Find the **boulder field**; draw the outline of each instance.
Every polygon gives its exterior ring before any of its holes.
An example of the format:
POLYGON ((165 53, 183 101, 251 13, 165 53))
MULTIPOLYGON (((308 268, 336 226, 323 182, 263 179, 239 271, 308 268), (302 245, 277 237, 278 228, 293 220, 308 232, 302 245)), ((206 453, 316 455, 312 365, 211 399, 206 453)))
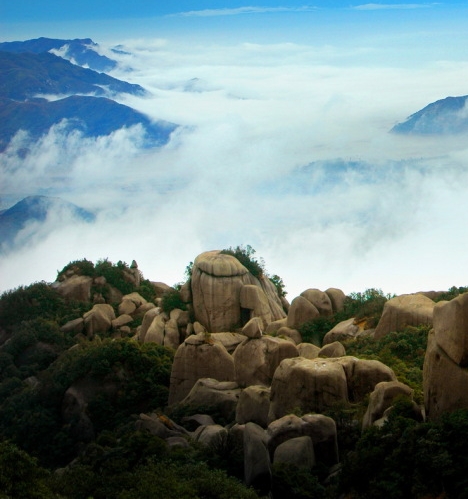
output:
MULTIPOLYGON (((182 411, 190 431, 157 414, 141 415, 136 426, 164 438, 171 445, 183 446, 189 437, 206 446, 223 440, 235 441, 242 447, 245 466, 245 482, 266 493, 271 489, 271 465, 276 462, 301 465, 311 468, 320 462, 332 468, 340 462, 335 421, 323 414, 336 407, 368 400, 361 428, 383 424, 392 409, 395 398, 402 396, 412 399, 413 390, 397 380, 392 369, 378 361, 347 356, 342 341, 364 336, 373 336, 378 339, 409 326, 432 325, 424 366, 425 415, 432 419, 461 407, 468 407, 468 293, 447 302, 434 303, 430 292, 397 296, 387 301, 375 330, 366 329, 366 318, 348 317, 326 333, 322 347, 304 342, 298 329, 306 322, 330 317, 344 309, 346 296, 339 288, 330 288, 325 291, 309 287, 289 304, 266 275, 255 276, 234 256, 217 251, 201 253, 194 261, 190 278, 179 290, 184 307, 163 311, 161 298, 170 288, 162 283, 154 283, 158 298, 151 304, 136 292, 124 296, 108 286, 107 301, 92 291, 106 282, 70 273, 54 284, 58 292, 68 299, 94 301, 94 307, 82 317, 66 323, 62 330, 89 338, 110 330, 115 337, 129 336, 132 320, 142 319, 133 339, 142 343, 154 342, 172 348, 175 352, 170 381, 168 413, 182 411)), ((90 387, 78 384, 67 391, 62 413, 70 420, 77 421, 77 428, 92 433, 85 410, 90 387)), ((424 418, 421 409, 414 403, 415 419, 424 418)), ((126 277, 137 280, 136 263, 126 277)), ((109 386, 100 389, 115 390, 119 387, 109 386)))

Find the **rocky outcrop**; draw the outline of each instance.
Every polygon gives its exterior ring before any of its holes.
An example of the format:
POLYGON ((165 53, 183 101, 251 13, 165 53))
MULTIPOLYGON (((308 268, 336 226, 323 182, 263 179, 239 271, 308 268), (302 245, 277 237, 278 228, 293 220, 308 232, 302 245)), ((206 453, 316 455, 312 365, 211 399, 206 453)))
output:
POLYGON ((332 303, 329 296, 324 292, 314 288, 309 288, 303 292, 299 295, 307 299, 311 304, 315 306, 321 316, 331 316, 333 313, 332 303))
POLYGON ((321 349, 317 346, 310 343, 299 343, 301 344, 297 345, 298 351, 300 356, 309 359, 313 359, 317 358, 319 353, 321 349))
POLYGON ((391 332, 403 330, 406 326, 418 326, 423 324, 432 325, 433 315, 433 311, 435 304, 431 299, 421 294, 410 294, 406 295, 401 295, 391 299, 385 303, 384 309, 380 320, 375 330, 374 337, 378 339, 391 332))
POLYGON ((253 385, 260 385, 269 386, 276 369, 283 359, 299 356, 296 346, 292 342, 279 338, 268 336, 262 336, 261 338, 255 339, 246 338, 236 349, 233 354, 236 381, 242 387, 253 385))
POLYGON ((98 333, 104 333, 110 330, 112 326, 112 322, 115 318, 114 310, 111 305, 105 304, 95 304, 91 310, 83 315, 85 329, 88 337, 92 337, 98 333))
POLYGON ((204 378, 213 378, 219 381, 235 381, 234 361, 232 357, 222 345, 211 340, 209 335, 202 333, 190 336, 178 347, 173 362, 170 381, 169 400, 169 406, 179 402, 187 396, 192 388, 199 379, 204 378))
POLYGON ((383 416, 386 410, 393 405, 394 399, 398 396, 403 396, 412 398, 413 394, 413 390, 409 386, 397 381, 392 381, 390 382, 382 382, 377 384, 374 390, 370 395, 368 407, 363 419, 362 428, 364 429, 372 425, 383 416))
POLYGON ((293 414, 289 414, 270 423, 267 430, 269 438, 268 442, 269 454, 273 457, 277 448, 283 443, 295 438, 306 436, 311 438, 313 444, 315 456, 317 460, 329 466, 339 463, 339 459, 337 439, 337 431, 335 422, 332 418, 319 414, 307 414, 301 418, 293 414))
POLYGON ((239 424, 245 424, 248 422, 253 422, 264 428, 266 428, 268 424, 268 416, 270 401, 270 389, 264 386, 254 385, 244 389, 240 395, 236 410, 236 422, 239 424))
POLYGON ((335 325, 331 330, 327 332, 323 339, 323 345, 327 345, 336 341, 341 341, 352 338, 355 338, 358 333, 359 333, 360 329, 359 325, 355 319, 356 318, 350 318, 335 325))
POLYGON ((272 482, 272 476, 270 460, 267 445, 267 434, 262 428, 254 423, 250 422, 245 425, 243 436, 244 462, 244 479, 247 486, 255 488, 262 496, 270 493, 272 482))
POLYGON ((461 367, 468 367, 468 292, 455 298, 448 302, 439 302, 434 308, 434 313, 433 322, 436 342, 443 351, 457 364, 461 367))
POLYGON ((300 357, 283 360, 275 373, 271 387, 271 401, 269 415, 269 422, 297 409, 303 412, 315 412, 320 413, 336 404, 362 400, 368 393, 372 392, 376 384, 382 381, 395 381, 396 377, 392 370, 379 361, 363 360, 352 357, 345 357, 325 359, 318 358, 312 360, 300 357))
POLYGON ((336 288, 328 288, 325 292, 328 296, 331 302, 332 306, 333 313, 340 312, 344 309, 344 305, 346 300, 346 296, 344 292, 340 289, 336 288))
POLYGON ((235 382, 229 381, 220 381, 210 378, 200 378, 194 385, 187 396, 178 403, 178 407, 184 407, 192 410, 196 413, 203 409, 219 414, 227 421, 233 421, 235 418, 237 404, 241 391, 239 387, 235 382))
POLYGON ((328 358, 335 357, 342 357, 346 355, 346 351, 343 345, 339 341, 335 341, 326 345, 321 348, 319 352, 318 357, 328 358))
POLYGON ((257 279, 233 256, 216 251, 204 252, 196 258, 193 265, 191 279, 191 287, 195 319, 202 324, 210 332, 220 332, 231 331, 244 325, 253 317, 260 317, 265 327, 271 322, 285 317, 280 299, 273 284, 266 278, 257 279))
POLYGON ((77 275, 73 275, 59 283, 56 287, 57 292, 62 296, 68 300, 72 300, 84 302, 89 302, 91 299, 91 289, 93 282, 93 277, 77 275))
POLYGON ((299 296, 294 298, 292 302, 288 313, 287 320, 287 327, 294 329, 296 329, 302 324, 306 322, 311 321, 315 319, 320 316, 318 309, 308 300, 304 296, 299 296))
POLYGON ((466 388, 468 384, 468 343, 467 339, 468 333, 468 294, 466 293, 448 302, 439 302, 434 309, 434 327, 429 335, 423 370, 423 382, 426 416, 431 419, 437 419, 443 414, 461 408, 468 408, 468 392, 466 388))
POLYGON ((293 438, 284 442, 277 447, 274 453, 273 463, 277 464, 278 463, 289 464, 299 468, 301 467, 310 470, 316 465, 314 449, 312 439, 308 436, 302 436, 300 437, 293 438))

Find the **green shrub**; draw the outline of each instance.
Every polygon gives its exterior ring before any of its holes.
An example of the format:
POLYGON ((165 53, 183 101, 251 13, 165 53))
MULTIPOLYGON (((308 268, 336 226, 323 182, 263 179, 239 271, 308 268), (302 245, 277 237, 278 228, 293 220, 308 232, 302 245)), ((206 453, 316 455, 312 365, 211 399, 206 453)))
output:
POLYGON ((253 255, 257 252, 249 245, 245 246, 240 245, 234 248, 230 247, 221 251, 222 254, 227 254, 233 256, 255 277, 259 278, 266 274, 263 259, 257 260, 253 255))
POLYGON ((161 302, 161 307, 164 312, 168 314, 175 309, 187 310, 187 306, 183 301, 179 290, 172 288, 167 291, 162 295, 161 302))

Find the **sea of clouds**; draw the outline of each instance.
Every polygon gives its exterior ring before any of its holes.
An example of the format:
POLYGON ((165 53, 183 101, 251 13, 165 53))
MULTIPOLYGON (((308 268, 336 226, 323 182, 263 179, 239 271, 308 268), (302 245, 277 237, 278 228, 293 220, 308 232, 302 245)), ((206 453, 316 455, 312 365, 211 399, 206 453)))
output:
POLYGON ((283 43, 191 44, 186 40, 130 40, 122 44, 123 53, 111 55, 120 65, 111 75, 143 86, 152 94, 145 98, 121 95, 117 100, 157 119, 179 124, 166 147, 145 150, 141 127, 118 131, 107 137, 90 139, 56 126, 37 143, 31 144, 21 132, 0 159, 1 176, 0 195, 3 210, 28 195, 58 196, 97 214, 94 224, 58 221, 55 215, 41 227, 28 228, 28 243, 0 257, 1 291, 37 280, 54 281, 57 271, 70 261, 83 258, 136 261, 146 278, 173 284, 183 279, 185 266, 202 251, 250 244, 265 261, 268 272, 282 276, 291 299, 307 288, 339 287, 347 293, 376 286, 391 294, 466 285, 468 264, 466 217, 468 209, 468 149, 466 136, 440 137, 405 136, 388 133, 392 126, 431 102, 452 95, 467 94, 468 63, 435 60, 418 66, 362 63, 369 48, 341 48, 283 43))

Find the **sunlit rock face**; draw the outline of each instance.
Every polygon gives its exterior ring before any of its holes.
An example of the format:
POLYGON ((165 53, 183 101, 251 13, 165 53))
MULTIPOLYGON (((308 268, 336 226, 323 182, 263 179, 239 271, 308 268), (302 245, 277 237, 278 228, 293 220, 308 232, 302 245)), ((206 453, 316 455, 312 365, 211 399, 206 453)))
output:
POLYGON ((468 393, 466 389, 468 382, 468 292, 450 301, 437 303, 434 309, 434 327, 429 335, 423 370, 423 383, 426 414, 429 419, 436 419, 445 413, 462 408, 468 408, 468 393))
POLYGON ((195 259, 191 277, 191 287, 195 319, 206 327, 208 332, 219 332, 230 331, 243 327, 252 317, 261 317, 265 329, 270 322, 286 317, 281 302, 275 287, 267 277, 256 278, 234 257, 216 250, 203 253, 195 259))

